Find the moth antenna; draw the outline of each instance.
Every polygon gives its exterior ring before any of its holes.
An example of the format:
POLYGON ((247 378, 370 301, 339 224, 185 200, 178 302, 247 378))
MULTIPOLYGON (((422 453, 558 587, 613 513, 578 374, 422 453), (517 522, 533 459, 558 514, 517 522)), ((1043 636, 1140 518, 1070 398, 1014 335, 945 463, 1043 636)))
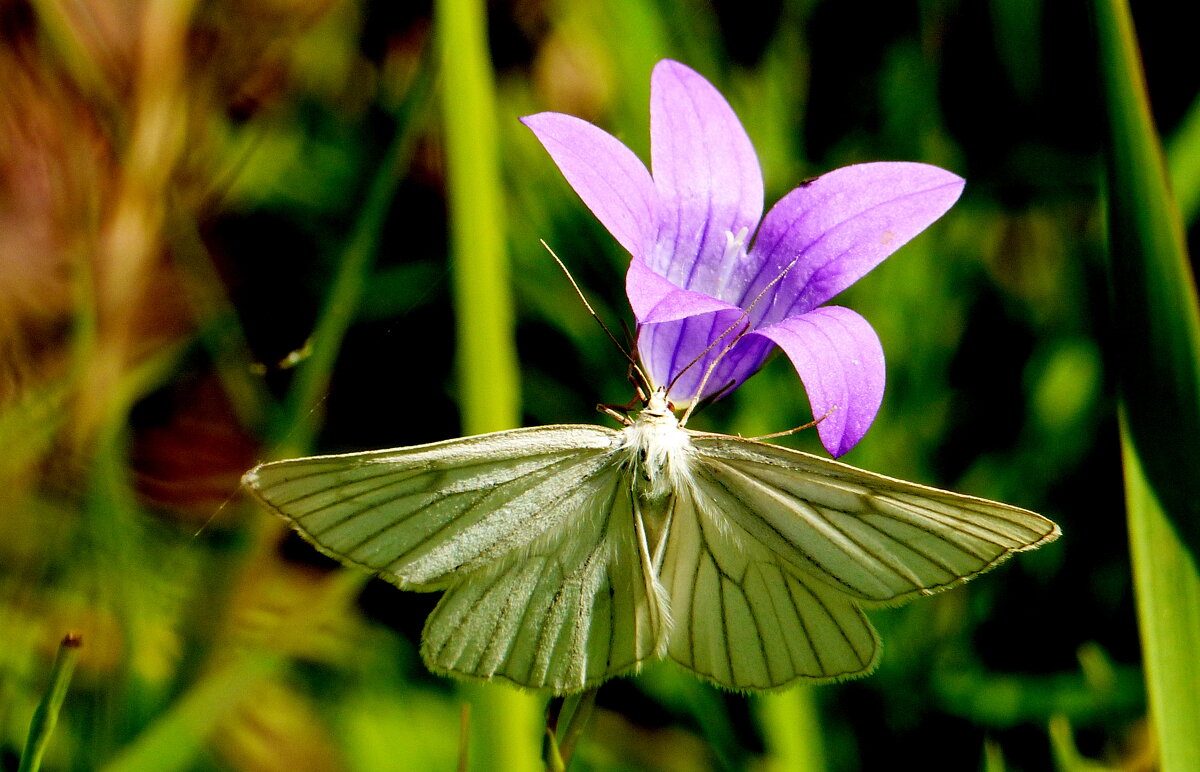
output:
MULTIPOLYGON (((707 383, 719 363, 750 329, 750 324, 746 323, 742 330, 735 335, 706 369, 696 391, 696 395, 702 394, 707 383)), ((697 405, 700 401, 694 396, 679 422, 680 427, 685 426, 687 421, 695 410, 697 405)))
POLYGON ((673 377, 667 386, 668 393, 682 375, 688 371, 717 346, 723 338, 743 323, 748 314, 748 310, 742 313, 735 321, 732 325, 725 330, 719 335, 704 349, 673 377))
POLYGON ((695 358, 673 378, 668 388, 676 382, 680 376, 716 347, 720 341, 740 326, 742 327, 707 368, 689 405, 680 421, 680 426, 684 425, 697 406, 699 397, 716 368, 729 352, 750 329, 748 318, 750 313, 772 287, 782 280, 798 261, 798 256, 784 267, 758 294, 755 298, 731 325, 718 336, 695 358))
POLYGON ((633 368, 637 370, 640 376, 644 379, 645 375, 641 370, 636 360, 610 330, 591 305, 566 266, 549 245, 543 239, 538 240, 549 253, 563 272, 588 312, 633 368))
POLYGON ((724 384, 717 390, 697 401, 697 405, 694 412, 698 412, 702 410, 727 394, 734 388, 734 381, 731 379, 724 384))
MULTIPOLYGON (((647 374, 636 357, 632 357, 630 371, 633 384, 641 402, 645 404, 648 400, 649 394, 653 391, 653 387, 647 374)), ((629 341, 629 351, 636 351, 637 340, 640 333, 640 327, 631 332, 624 318, 621 318, 621 323, 623 331, 629 341)))
MULTIPOLYGON (((683 368, 678 372, 668 385, 668 391, 681 376, 710 352, 728 335, 745 322, 751 311, 772 287, 784 278, 789 271, 795 265, 799 258, 796 258, 790 263, 770 282, 764 287, 751 303, 734 322, 719 335, 701 352, 683 368)), ((724 351, 709 367, 713 369, 724 355, 724 351)), ((748 328, 739 333, 738 338, 745 334, 748 328)))
POLYGON ((636 348, 636 344, 638 337, 638 331, 632 331, 624 318, 620 318, 621 328, 625 335, 626 340, 630 342, 628 347, 632 350, 636 348))
POLYGON ((822 416, 794 428, 782 431, 754 437, 748 439, 759 441, 781 437, 790 435, 806 429, 813 428, 823 421, 837 409, 836 405, 827 410, 822 416))
POLYGON ((639 371, 635 371, 632 366, 627 375, 627 379, 634 389, 635 395, 628 404, 630 405, 629 409, 632 410, 634 403, 638 402, 645 404, 648 400, 649 389, 644 384, 644 374, 639 371))

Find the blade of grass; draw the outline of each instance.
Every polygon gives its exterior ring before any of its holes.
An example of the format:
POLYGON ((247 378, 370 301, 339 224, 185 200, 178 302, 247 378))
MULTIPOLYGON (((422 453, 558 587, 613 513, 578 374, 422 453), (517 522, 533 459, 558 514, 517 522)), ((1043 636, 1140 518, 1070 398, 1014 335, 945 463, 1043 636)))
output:
POLYGON ((1122 421, 1123 460, 1133 569, 1150 711, 1161 757, 1161 769, 1166 772, 1200 769, 1200 661, 1196 657, 1200 641, 1200 578, 1190 554, 1184 548, 1146 477, 1128 432, 1126 421, 1122 421))
POLYGON ((546 769, 550 772, 561 772, 569 765, 576 745, 583 733, 594 709, 599 687, 593 688, 561 698, 552 699, 547 710, 546 732, 547 750, 546 769))
POLYGON ((49 41, 59 60, 77 87, 110 115, 120 115, 114 108, 120 103, 120 98, 106 75, 113 68, 98 60, 86 43, 87 33, 79 28, 80 17, 88 14, 77 6, 73 14, 69 6, 57 0, 34 0, 30 4, 40 23, 39 31, 49 41))
POLYGON ((1200 213, 1200 98, 1196 98, 1184 119, 1168 144, 1167 153, 1171 181, 1182 220, 1186 224, 1193 222, 1200 213))
POLYGON ((1169 190, 1162 151, 1152 121, 1128 6, 1120 0, 1096 0, 1101 54, 1101 71, 1109 114, 1109 218, 1112 284, 1116 323, 1117 361, 1131 437, 1149 481, 1172 522, 1194 555, 1200 542, 1200 474, 1180 473, 1187 460, 1200 458, 1200 315, 1182 227, 1169 190))
POLYGON ((1170 194, 1162 151, 1152 120, 1131 16, 1126 0, 1096 0, 1095 9, 1101 80, 1109 117, 1108 175, 1111 283, 1116 325, 1116 364, 1122 396, 1122 439, 1129 531, 1148 694, 1163 771, 1200 769, 1200 679, 1194 656, 1200 648, 1200 582, 1195 557, 1200 538, 1200 479, 1193 466, 1200 453, 1200 315, 1180 218, 1170 194))
MULTIPOLYGON (((519 392, 513 316, 506 252, 494 86, 486 37, 486 7, 482 0, 439 0, 434 7, 443 83, 442 104, 444 124, 451 255, 457 338, 457 375, 464 433, 472 434, 514 427, 519 419, 519 392)), ((470 755, 474 769, 539 770, 541 701, 532 695, 495 685, 464 687, 471 697, 476 746, 470 755)))
POLYGON ((37 772, 40 768, 42 757, 52 735, 78 659, 81 640, 78 635, 68 634, 61 642, 52 668, 50 684, 43 698, 38 705, 33 715, 27 740, 17 772, 37 772))
POLYGON ((468 434, 510 428, 518 421, 519 405, 517 367, 504 227, 494 86, 485 37, 485 4, 477 0, 442 0, 435 6, 444 79, 442 99, 445 130, 448 204, 450 212, 450 233, 457 336, 457 363, 463 428, 468 434))

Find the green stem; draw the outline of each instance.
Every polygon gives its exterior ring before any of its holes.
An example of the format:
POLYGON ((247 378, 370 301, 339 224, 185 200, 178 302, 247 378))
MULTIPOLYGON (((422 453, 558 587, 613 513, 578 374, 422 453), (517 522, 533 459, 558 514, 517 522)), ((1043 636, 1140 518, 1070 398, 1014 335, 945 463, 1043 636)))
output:
POLYGON ((77 634, 67 634, 60 643, 52 671, 50 684, 45 694, 35 710, 31 721, 30 730, 17 772, 36 772, 40 767, 43 755, 55 728, 78 658, 82 640, 77 634))
POLYGON ((1108 181, 1110 271, 1114 310, 1115 366, 1119 374, 1121 393, 1128 419, 1127 428, 1149 482, 1186 548, 1200 554, 1200 475, 1181 472, 1181 465, 1200 457, 1200 308, 1181 221, 1170 190, 1162 147, 1153 124, 1134 30, 1126 0, 1096 0, 1102 85, 1106 96, 1109 122, 1108 181))
MULTIPOLYGON (((514 427, 519 422, 519 392, 512 303, 507 265, 494 85, 486 38, 486 9, 483 0, 437 0, 435 13, 441 70, 451 254, 457 335, 457 372, 464 433, 472 434, 514 427)), ((465 687, 473 703, 472 730, 476 736, 471 758, 474 769, 539 770, 541 700, 529 694, 491 685, 465 687)))
POLYGON ((547 721, 547 740, 548 744, 546 769, 550 772, 563 772, 569 763, 575 748, 593 712, 599 688, 595 687, 579 693, 552 700, 547 721))
POLYGON ((825 768, 821 729, 813 689, 801 685, 779 693, 762 695, 758 700, 758 713, 769 759, 767 767, 772 772, 819 772, 825 768))
POLYGON ((485 35, 485 6, 482 0, 439 0, 436 7, 443 78, 443 107, 454 298, 457 321, 457 370, 464 432, 475 433, 511 428, 519 421, 519 391, 511 292, 506 254, 494 88, 485 35))

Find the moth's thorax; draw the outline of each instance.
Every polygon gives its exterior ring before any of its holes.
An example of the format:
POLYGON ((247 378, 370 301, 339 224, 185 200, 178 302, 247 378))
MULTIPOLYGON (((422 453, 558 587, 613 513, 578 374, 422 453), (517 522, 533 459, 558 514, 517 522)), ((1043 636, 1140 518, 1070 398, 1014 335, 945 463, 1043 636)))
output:
POLYGON ((681 426, 669 406, 664 392, 660 390, 654 393, 632 424, 622 431, 622 446, 629 454, 627 461, 634 469, 634 478, 641 494, 650 499, 661 499, 680 486, 687 477, 691 459, 692 447, 689 433, 681 426))

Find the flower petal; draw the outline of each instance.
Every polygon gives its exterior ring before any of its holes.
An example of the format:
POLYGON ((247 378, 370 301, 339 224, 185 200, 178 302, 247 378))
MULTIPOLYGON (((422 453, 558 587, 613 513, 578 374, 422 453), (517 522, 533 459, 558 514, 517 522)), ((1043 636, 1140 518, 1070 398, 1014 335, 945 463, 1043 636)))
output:
POLYGON ((773 345, 769 340, 751 335, 737 336, 745 330, 745 314, 741 309, 732 308, 666 322, 638 325, 638 352, 644 368, 655 385, 670 386, 669 395, 677 407, 682 407, 697 399, 734 388, 756 371, 773 345), (705 381, 705 375, 718 359, 720 360, 711 376, 705 381), (735 345, 725 353, 730 343, 735 345), (699 391, 703 380, 705 389, 699 391))
POLYGON ((682 288, 693 289, 719 297, 730 267, 723 264, 729 241, 726 234, 736 235, 744 228, 752 234, 763 210, 763 185, 760 167, 750 139, 723 96, 697 72, 675 61, 664 60, 655 65, 651 82, 651 140, 653 179, 659 194, 661 222, 653 255, 646 257, 650 267, 682 288))
POLYGON ((945 213, 959 197, 966 182, 956 175, 926 163, 882 162, 848 166, 829 172, 791 191, 767 213, 747 259, 731 282, 742 289, 739 296, 727 298, 745 307, 794 260, 799 259, 769 294, 786 302, 763 302, 754 317, 759 323, 768 324, 811 310, 841 292, 945 213))
POLYGON ((822 444, 835 457, 843 455, 863 437, 873 421, 882 401, 885 378, 884 356, 879 339, 867 321, 857 313, 843 307, 825 306, 805 314, 789 318, 769 327, 757 330, 752 334, 764 336, 780 346, 792 361, 805 387, 822 444))
POLYGON ((631 261, 626 280, 627 296, 639 324, 659 323, 678 320, 691 316, 722 310, 741 311, 737 307, 700 292, 682 289, 656 273, 640 258, 634 257, 631 261))
POLYGON ((545 112, 520 118, 547 150, 571 186, 600 221, 626 250, 636 257, 646 257, 657 230, 658 195, 649 173, 639 158, 616 138, 599 128, 576 117, 558 113, 545 112))

